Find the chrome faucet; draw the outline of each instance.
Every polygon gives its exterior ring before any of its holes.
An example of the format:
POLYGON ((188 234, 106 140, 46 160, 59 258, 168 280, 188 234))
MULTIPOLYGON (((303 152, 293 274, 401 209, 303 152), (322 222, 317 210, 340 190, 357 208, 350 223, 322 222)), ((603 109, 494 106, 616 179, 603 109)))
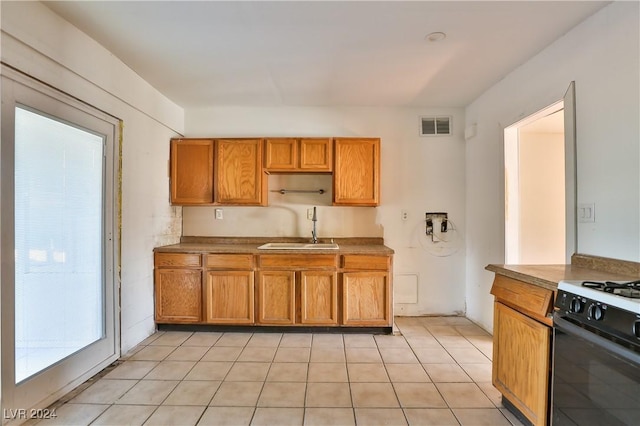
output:
POLYGON ((313 245, 318 243, 317 232, 316 228, 317 220, 316 208, 314 205, 313 211, 312 222, 313 220, 312 240, 313 245))

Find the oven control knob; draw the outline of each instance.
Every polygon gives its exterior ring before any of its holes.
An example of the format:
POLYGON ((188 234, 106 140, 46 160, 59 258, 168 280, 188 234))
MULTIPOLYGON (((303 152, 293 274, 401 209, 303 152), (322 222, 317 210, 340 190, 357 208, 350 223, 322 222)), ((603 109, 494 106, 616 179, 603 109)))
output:
POLYGON ((570 303, 570 311, 574 313, 580 313, 584 310, 584 305, 582 301, 578 298, 573 298, 570 303))
POLYGON ((603 319, 604 315, 604 311, 601 307, 601 306, 594 304, 593 304, 589 307, 588 312, 588 316, 596 321, 599 321, 603 319))
POLYGON ((636 320, 633 325, 633 331, 634 335, 638 338, 640 338, 640 320, 636 320))

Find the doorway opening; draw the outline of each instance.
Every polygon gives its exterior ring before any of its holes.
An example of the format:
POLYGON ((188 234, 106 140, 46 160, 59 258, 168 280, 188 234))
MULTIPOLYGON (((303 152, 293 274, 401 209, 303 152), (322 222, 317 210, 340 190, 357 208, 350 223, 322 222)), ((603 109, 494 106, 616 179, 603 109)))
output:
POLYGON ((566 264, 567 248, 567 226, 566 213, 567 209, 565 141, 565 102, 562 100, 504 129, 505 176, 505 263, 510 264, 566 264))

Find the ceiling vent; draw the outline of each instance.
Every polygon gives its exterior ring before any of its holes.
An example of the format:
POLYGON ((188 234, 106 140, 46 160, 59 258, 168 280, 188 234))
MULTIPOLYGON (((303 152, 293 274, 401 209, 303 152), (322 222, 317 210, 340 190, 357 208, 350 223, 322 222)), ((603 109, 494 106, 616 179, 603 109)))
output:
POLYGON ((420 117, 420 121, 421 125, 420 130, 420 136, 432 136, 451 135, 451 117, 447 116, 442 117, 420 117))

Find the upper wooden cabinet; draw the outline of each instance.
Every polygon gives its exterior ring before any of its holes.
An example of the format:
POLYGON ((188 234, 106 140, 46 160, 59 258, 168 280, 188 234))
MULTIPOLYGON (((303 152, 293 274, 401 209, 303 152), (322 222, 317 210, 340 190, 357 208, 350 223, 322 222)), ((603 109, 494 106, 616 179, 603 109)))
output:
POLYGON ((172 139, 170 161, 170 203, 177 205, 268 205, 266 173, 333 173, 333 205, 350 206, 377 206, 380 202, 380 138, 231 138, 227 139, 172 139))
POLYGON ((292 138, 273 138, 265 140, 265 170, 270 172, 275 171, 280 171, 291 172, 296 170, 298 162, 298 139, 292 138))
POLYGON ((262 170, 262 139, 217 139, 216 143, 215 162, 215 179, 216 185, 215 202, 219 204, 242 205, 266 205, 266 188, 265 175, 262 170))
POLYGON ((380 138, 336 138, 334 144, 333 205, 370 206, 378 206, 380 201, 380 138))
POLYGON ((303 171, 324 172, 322 171, 330 172, 332 169, 332 156, 333 152, 332 141, 330 138, 305 138, 300 140, 300 169, 303 171))
POLYGON ((172 204, 188 205, 195 204, 213 204, 213 183, 214 139, 172 139, 170 145, 170 166, 171 170, 170 189, 170 199, 172 204))
POLYGON ((270 138, 265 140, 265 170, 268 172, 307 172, 312 173, 331 172, 332 168, 332 140, 329 138, 270 138))

